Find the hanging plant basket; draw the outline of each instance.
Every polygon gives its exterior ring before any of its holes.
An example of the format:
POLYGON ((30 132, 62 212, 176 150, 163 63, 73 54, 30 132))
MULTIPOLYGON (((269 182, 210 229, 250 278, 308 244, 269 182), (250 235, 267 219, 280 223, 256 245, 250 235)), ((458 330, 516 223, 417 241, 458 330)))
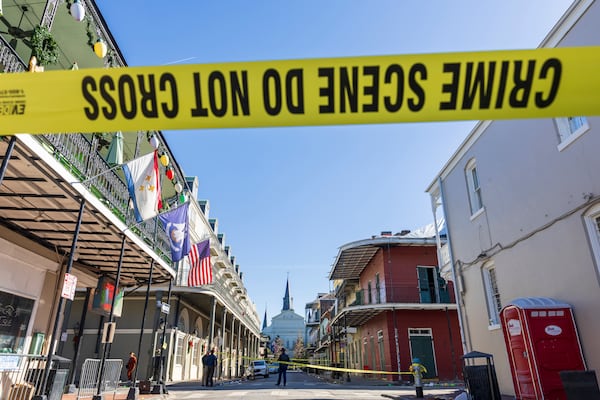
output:
POLYGON ((58 44, 48 29, 48 28, 41 26, 36 26, 31 39, 31 43, 33 52, 32 55, 36 57, 39 65, 48 65, 57 63, 59 55, 59 49, 58 44))

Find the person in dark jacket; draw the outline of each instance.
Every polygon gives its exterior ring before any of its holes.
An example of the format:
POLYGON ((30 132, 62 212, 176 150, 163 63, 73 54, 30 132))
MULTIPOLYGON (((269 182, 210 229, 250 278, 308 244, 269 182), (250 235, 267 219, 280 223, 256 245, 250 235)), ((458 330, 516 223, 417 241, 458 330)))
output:
POLYGON ((279 386, 283 376, 283 386, 286 386, 287 380, 287 374, 288 364, 290 360, 289 356, 285 353, 285 348, 283 348, 282 347, 280 356, 278 358, 279 363, 278 376, 278 380, 276 385, 279 386))
POLYGON ((207 378, 205 384, 207 386, 214 386, 213 378, 216 366, 217 366, 217 358, 214 353, 214 349, 211 349, 210 353, 206 358, 205 363, 206 361, 207 374, 207 378))
POLYGON ((210 354, 210 350, 209 352, 207 349, 206 354, 203 355, 202 360, 203 369, 202 386, 207 386, 208 382, 208 370, 207 361, 210 354))

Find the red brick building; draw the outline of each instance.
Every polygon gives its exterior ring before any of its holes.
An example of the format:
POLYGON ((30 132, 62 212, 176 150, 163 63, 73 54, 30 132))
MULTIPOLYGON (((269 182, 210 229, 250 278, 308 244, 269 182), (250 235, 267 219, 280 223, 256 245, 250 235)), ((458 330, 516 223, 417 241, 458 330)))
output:
POLYGON ((395 234, 387 233, 365 240, 349 243, 341 247, 329 277, 334 282, 337 307, 332 311, 331 328, 331 363, 355 369, 389 372, 370 375, 374 378, 410 380, 410 375, 388 373, 407 372, 413 358, 419 358, 429 371, 425 378, 444 380, 453 380, 461 377, 461 358, 462 352, 461 337, 452 282, 446 282, 439 276, 435 234, 428 236, 424 230, 421 234, 413 233, 395 234))

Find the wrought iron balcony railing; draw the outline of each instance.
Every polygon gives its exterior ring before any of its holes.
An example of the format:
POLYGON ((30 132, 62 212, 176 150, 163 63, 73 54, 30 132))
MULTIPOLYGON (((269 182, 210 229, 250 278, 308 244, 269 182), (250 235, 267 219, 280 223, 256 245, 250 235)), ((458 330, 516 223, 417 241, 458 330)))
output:
POLYGON ((347 306, 369 305, 393 303, 447 303, 448 299, 447 295, 442 294, 443 291, 447 291, 446 287, 439 288, 431 287, 425 287, 421 288, 414 284, 406 284, 383 286, 370 289, 360 289, 355 291, 353 296, 347 298, 347 306))
POLYGON ((133 215, 129 210, 129 195, 127 187, 122 178, 117 174, 117 170, 112 169, 97 151, 98 145, 96 135, 90 140, 82 134, 48 134, 36 136, 53 156, 58 160, 75 176, 82 181, 87 188, 98 198, 122 221, 151 247, 160 256, 166 261, 170 263, 170 248, 167 236, 163 229, 156 229, 158 218, 147 220, 141 223, 137 223, 133 215), (156 240, 153 239, 155 230, 157 234, 156 240))
POLYGON ((22 72, 27 70, 27 65, 19 56, 9 44, 5 39, 0 36, 0 72, 22 72))

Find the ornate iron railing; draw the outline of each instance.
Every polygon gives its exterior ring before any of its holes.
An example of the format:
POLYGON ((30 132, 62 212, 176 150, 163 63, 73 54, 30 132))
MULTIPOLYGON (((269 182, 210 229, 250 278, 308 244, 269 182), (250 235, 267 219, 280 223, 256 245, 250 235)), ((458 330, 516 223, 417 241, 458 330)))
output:
POLYGON ((19 56, 9 44, 0 35, 0 63, 3 67, 2 72, 22 72, 27 70, 27 65, 19 56))
POLYGON ((97 151, 99 141, 95 135, 91 140, 81 134, 45 134, 36 136, 40 139, 48 150, 52 154, 98 198, 123 222, 159 254, 165 261, 170 262, 170 248, 166 234, 163 229, 156 229, 158 218, 151 219, 138 224, 129 209, 129 195, 127 187, 115 168, 111 168, 97 151), (158 232, 157 237, 154 241, 154 231, 158 232))

